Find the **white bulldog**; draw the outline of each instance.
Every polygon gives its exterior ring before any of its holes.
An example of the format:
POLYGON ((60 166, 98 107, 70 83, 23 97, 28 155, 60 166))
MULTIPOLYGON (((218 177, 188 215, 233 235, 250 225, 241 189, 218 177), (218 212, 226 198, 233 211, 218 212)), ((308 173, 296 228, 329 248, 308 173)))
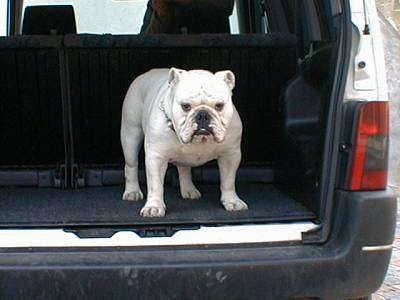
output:
POLYGON ((123 199, 136 201, 144 198, 138 182, 138 154, 144 138, 145 160, 147 183, 147 201, 141 211, 142 217, 161 217, 165 215, 166 208, 163 197, 164 189, 164 179, 168 163, 176 164, 178 170, 181 196, 185 199, 197 199, 202 196, 194 185, 191 176, 191 167, 198 166, 217 158, 220 171, 220 179, 221 201, 226 210, 231 211, 244 210, 248 207, 237 195, 235 189, 235 177, 241 158, 241 151, 240 147, 242 130, 242 124, 231 98, 235 82, 234 74, 230 71, 221 71, 214 74, 204 70, 195 70, 187 71, 174 68, 170 69, 154 69, 138 77, 131 85, 125 98, 122 111, 121 134, 121 141, 125 158, 125 174, 126 184, 123 199))

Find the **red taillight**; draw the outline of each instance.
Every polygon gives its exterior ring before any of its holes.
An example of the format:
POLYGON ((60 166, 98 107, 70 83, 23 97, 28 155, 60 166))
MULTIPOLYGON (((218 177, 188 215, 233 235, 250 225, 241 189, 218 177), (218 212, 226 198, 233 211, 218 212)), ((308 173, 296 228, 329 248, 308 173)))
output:
POLYGON ((353 157, 349 185, 349 190, 372 190, 385 189, 387 184, 388 143, 389 123, 389 107, 388 102, 367 102, 362 105, 358 121, 355 141, 353 148, 353 157))

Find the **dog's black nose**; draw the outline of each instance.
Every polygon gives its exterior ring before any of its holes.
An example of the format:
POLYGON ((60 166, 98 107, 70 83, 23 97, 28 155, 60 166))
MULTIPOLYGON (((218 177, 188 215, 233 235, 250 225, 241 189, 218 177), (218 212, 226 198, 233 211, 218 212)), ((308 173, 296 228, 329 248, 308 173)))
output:
POLYGON ((207 111, 203 110, 202 110, 198 112, 195 118, 196 122, 198 125, 198 129, 207 129, 209 128, 210 120, 211 122, 211 117, 207 111))

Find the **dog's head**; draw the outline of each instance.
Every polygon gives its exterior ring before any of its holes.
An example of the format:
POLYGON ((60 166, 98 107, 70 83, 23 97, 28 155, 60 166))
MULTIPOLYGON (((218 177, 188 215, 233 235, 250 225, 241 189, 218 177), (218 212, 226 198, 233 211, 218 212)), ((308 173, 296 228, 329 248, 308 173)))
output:
POLYGON ((230 124, 233 114, 232 91, 235 85, 235 75, 230 71, 221 71, 214 74, 208 71, 202 70, 195 70, 187 71, 174 68, 170 68, 168 80, 171 90, 171 98, 169 111, 171 120, 178 137, 182 143, 198 143, 215 142, 220 143, 225 139, 226 131, 230 124))

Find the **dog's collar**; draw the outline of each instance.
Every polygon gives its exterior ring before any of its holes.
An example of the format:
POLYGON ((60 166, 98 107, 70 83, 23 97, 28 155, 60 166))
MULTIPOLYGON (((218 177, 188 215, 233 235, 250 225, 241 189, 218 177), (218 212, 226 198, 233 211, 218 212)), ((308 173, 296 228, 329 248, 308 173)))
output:
POLYGON ((175 132, 175 128, 174 128, 172 120, 169 118, 165 110, 164 101, 165 98, 163 98, 159 103, 159 109, 163 112, 165 117, 166 117, 167 125, 171 130, 175 132))
POLYGON ((174 132, 176 132, 172 122, 167 116, 167 124, 170 129, 174 132))

